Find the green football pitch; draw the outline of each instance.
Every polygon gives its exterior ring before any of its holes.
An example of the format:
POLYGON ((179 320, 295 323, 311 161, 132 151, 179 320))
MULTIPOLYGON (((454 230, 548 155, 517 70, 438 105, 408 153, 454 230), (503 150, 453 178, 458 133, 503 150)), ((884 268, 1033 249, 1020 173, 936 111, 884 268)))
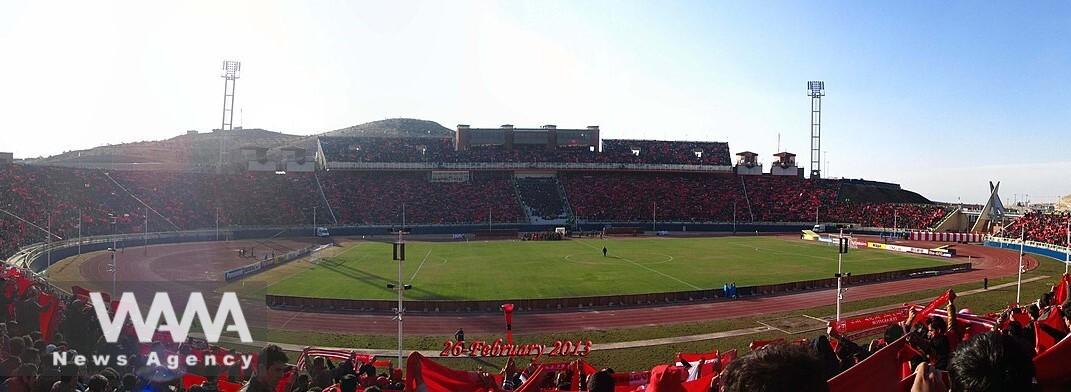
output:
MULTIPOLYGON (((406 292, 407 299, 437 300, 543 298, 645 293, 720 288, 725 282, 734 282, 739 286, 776 283, 832 277, 836 270, 836 248, 828 245, 776 237, 717 237, 703 238, 583 239, 559 241, 527 241, 407 242, 402 280, 414 287, 406 292), (608 257, 602 255, 604 245, 609 250, 608 257)), ((271 294, 329 298, 367 299, 393 299, 397 294, 385 285, 397 280, 397 264, 392 259, 392 244, 379 242, 355 242, 335 256, 323 259, 310 268, 270 285, 266 291, 271 294)), ((876 250, 852 250, 844 259, 844 271, 858 274, 926 267, 945 264, 941 259, 876 250)))

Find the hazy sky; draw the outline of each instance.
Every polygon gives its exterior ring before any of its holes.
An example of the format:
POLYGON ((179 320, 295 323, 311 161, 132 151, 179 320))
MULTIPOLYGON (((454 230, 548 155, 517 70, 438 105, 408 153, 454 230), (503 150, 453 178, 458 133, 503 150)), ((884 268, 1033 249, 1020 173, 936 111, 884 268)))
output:
POLYGON ((1034 201, 1051 201, 1071 190, 1071 2, 782 2, 528 1, 488 2, 217 1, 149 2, 30 2, 2 0, 0 14, 0 151, 13 151, 17 157, 34 157, 111 143, 167 138, 191 129, 206 131, 220 126, 222 98, 221 60, 242 60, 242 75, 237 85, 235 124, 297 134, 316 133, 383 118, 406 117, 434 120, 451 129, 457 124, 580 127, 600 124, 605 138, 647 138, 728 141, 732 152, 756 151, 768 165, 780 132, 783 146, 808 162, 809 108, 806 80, 826 80, 827 94, 823 109, 823 149, 828 151, 826 175, 894 181, 939 201, 984 201, 988 180, 1003 180, 1002 195, 1008 203, 1028 193, 1034 201))

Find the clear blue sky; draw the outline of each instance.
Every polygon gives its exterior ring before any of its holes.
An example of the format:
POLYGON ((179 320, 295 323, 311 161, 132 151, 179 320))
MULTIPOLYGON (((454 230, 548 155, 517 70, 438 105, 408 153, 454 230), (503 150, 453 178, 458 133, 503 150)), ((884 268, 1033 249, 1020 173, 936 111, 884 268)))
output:
POLYGON ((222 59, 241 59, 244 68, 236 93, 243 126, 307 135, 383 118, 408 117, 434 120, 452 129, 458 122, 479 126, 556 124, 564 128, 600 124, 606 137, 729 141, 732 152, 755 150, 769 164, 780 132, 784 148, 808 160, 808 80, 826 80, 823 149, 828 152, 828 175, 893 181, 940 201, 984 201, 987 180, 1001 180, 1007 202, 1028 193, 1036 202, 1071 193, 1071 2, 652 2, 602 1, 414 2, 185 2, 163 5, 146 2, 4 2, 0 8, 0 149, 26 158, 110 143, 167 138, 189 129, 208 130, 219 126, 222 83, 217 70, 222 59))

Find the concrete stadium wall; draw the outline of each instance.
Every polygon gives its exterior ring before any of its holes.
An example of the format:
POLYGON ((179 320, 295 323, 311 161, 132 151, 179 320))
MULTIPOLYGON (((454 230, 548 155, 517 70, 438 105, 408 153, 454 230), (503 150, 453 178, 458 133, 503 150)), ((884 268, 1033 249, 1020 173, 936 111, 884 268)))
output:
MULTIPOLYGON (((465 300, 434 301, 406 300, 406 309, 411 312, 498 312, 501 304, 511 303, 526 311, 562 311, 582 308, 625 307, 648 306, 685 302, 729 300, 721 288, 717 289, 641 294, 538 299, 465 300)), ((319 298, 292 296, 266 295, 267 305, 273 308, 311 312, 392 312, 397 305, 396 300, 362 300, 319 298)), ((845 285, 856 285, 903 279, 922 276, 969 271, 972 266, 968 263, 857 275, 845 278, 845 285)), ((819 279, 768 285, 737 287, 738 297, 778 295, 813 290, 835 288, 836 278, 819 279)))

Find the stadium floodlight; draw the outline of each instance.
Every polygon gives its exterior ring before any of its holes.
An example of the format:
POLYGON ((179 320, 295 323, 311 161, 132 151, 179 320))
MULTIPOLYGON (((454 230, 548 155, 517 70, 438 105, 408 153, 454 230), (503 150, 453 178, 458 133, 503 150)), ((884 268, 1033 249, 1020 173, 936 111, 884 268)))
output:
POLYGON ((235 87, 236 81, 240 76, 241 63, 238 61, 233 61, 227 60, 222 63, 222 71, 220 76, 225 80, 224 96, 222 116, 219 138, 219 158, 217 166, 217 171, 222 173, 223 169, 224 153, 224 143, 225 131, 232 130, 234 101, 235 87))
POLYGON ((807 86, 809 92, 811 96, 825 96, 824 89, 824 81, 808 81, 807 86))
POLYGON ((810 177, 813 179, 821 178, 821 162, 820 158, 821 142, 821 98, 825 95, 824 88, 824 81, 808 81, 807 85, 809 94, 811 98, 811 117, 810 121, 811 135, 811 156, 810 167, 811 173, 810 177))
POLYGON ((238 61, 234 61, 226 60, 228 61, 223 61, 221 69, 222 69, 221 77, 228 78, 234 78, 236 79, 240 77, 240 69, 241 63, 238 61))

